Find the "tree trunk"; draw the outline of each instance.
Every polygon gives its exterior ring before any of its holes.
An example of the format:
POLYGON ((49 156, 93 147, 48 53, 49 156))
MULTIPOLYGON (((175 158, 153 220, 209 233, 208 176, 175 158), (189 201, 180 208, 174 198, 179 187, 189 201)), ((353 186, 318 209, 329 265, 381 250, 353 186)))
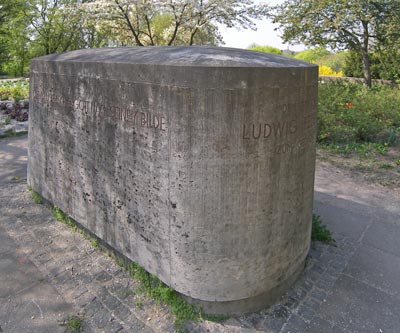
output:
POLYGON ((363 69, 364 83, 366 85, 370 88, 372 84, 371 78, 371 74, 370 61, 369 55, 367 50, 363 49, 362 52, 363 69))
POLYGON ((189 45, 192 46, 194 42, 194 38, 197 32, 198 32, 198 28, 197 27, 191 32, 190 41, 189 45))
POLYGON ((361 52, 363 64, 363 68, 364 84, 370 88, 371 88, 371 76, 370 61, 369 52, 368 54, 369 48, 369 37, 368 21, 366 21, 362 20, 363 32, 363 38, 361 52))
POLYGON ((176 38, 177 36, 177 34, 179 27, 180 24, 177 22, 176 21, 174 31, 172 36, 169 42, 168 41, 168 46, 171 46, 176 38))

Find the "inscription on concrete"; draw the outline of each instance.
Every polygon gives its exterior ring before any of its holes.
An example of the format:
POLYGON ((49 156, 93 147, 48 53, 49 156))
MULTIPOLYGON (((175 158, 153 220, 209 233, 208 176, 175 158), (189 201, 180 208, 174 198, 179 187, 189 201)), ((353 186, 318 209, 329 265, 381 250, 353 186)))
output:
POLYGON ((84 114, 92 113, 99 117, 104 117, 108 116, 113 118, 117 120, 124 121, 130 123, 135 126, 139 126, 144 127, 157 129, 161 130, 165 130, 166 123, 165 119, 162 115, 158 115, 147 112, 136 111, 128 107, 110 106, 105 105, 99 103, 95 101, 91 102, 92 101, 80 100, 78 99, 74 101, 74 111, 80 111, 86 113, 84 114))
POLYGON ((317 80, 317 67, 288 58, 243 50, 209 47, 151 47, 83 50, 33 59, 31 67, 31 108, 29 136, 30 141, 28 179, 30 186, 120 252, 138 263, 193 302, 203 305, 209 313, 235 313, 258 309, 271 303, 291 284, 301 271, 309 248, 310 240, 314 174, 317 80))
POLYGON ((277 137, 283 137, 283 136, 287 137, 289 133, 292 134, 296 132, 297 128, 297 124, 296 120, 291 120, 290 122, 276 123, 255 124, 249 125, 243 124, 243 139, 265 139, 270 137, 271 135, 277 137))

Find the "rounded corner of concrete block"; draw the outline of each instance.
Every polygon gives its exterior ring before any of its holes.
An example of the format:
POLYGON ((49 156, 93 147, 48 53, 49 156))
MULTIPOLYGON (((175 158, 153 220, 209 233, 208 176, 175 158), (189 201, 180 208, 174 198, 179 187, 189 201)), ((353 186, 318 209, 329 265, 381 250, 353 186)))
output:
POLYGON ((200 307, 204 313, 212 315, 239 315, 262 310, 268 308, 278 301, 291 287, 303 272, 305 265, 305 258, 285 280, 281 281, 273 287, 259 294, 247 298, 229 301, 206 301, 192 298, 192 297, 181 294, 181 296, 191 304, 200 307))

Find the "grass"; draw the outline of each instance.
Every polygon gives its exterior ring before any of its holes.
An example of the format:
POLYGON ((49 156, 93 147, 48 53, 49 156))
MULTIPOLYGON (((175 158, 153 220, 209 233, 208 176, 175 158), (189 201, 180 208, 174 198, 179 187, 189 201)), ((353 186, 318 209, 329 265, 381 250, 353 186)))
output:
POLYGON ((91 244, 94 248, 98 249, 100 248, 100 244, 98 239, 97 238, 93 238, 92 240, 91 238, 91 244))
POLYGON ((92 235, 85 229, 77 224, 71 217, 66 214, 58 207, 54 205, 53 205, 51 210, 54 218, 58 221, 68 226, 72 231, 80 233, 87 239, 90 239, 93 246, 93 242, 98 242, 97 238, 93 235, 92 235))
POLYGON ((36 204, 43 204, 44 202, 44 200, 42 196, 36 192, 29 186, 27 188, 31 195, 32 201, 36 204))
MULTIPOLYGON (((151 298, 155 301, 169 306, 174 317, 177 332, 184 332, 183 326, 186 321, 204 319, 215 321, 221 321, 230 317, 224 316, 207 315, 201 308, 190 304, 173 289, 166 285, 154 275, 149 273, 142 267, 123 256, 112 249, 102 245, 100 240, 94 235, 79 225, 70 217, 66 214, 57 206, 52 206, 52 214, 56 220, 69 226, 73 231, 83 234, 85 238, 90 240, 93 247, 104 250, 122 267, 127 271, 132 278, 139 282, 140 286, 137 291, 142 294, 151 298)), ((144 304, 139 299, 135 306, 140 307, 144 304)))
POLYGON ((83 332, 83 320, 81 317, 74 315, 70 315, 72 316, 68 316, 61 325, 65 327, 64 333, 78 333, 83 332))
MULTIPOLYGON (((191 320, 197 320, 201 318, 204 318, 202 309, 188 303, 182 297, 178 295, 176 291, 166 285, 154 275, 149 273, 139 265, 128 260, 119 259, 118 263, 128 271, 131 277, 140 282, 140 286, 138 291, 160 303, 165 304, 170 306, 171 311, 174 315, 176 328, 178 331, 182 331, 184 322, 191 320)), ((140 308, 142 302, 138 300, 137 304, 140 308)))
POLYGON ((387 143, 374 143, 366 142, 362 143, 350 142, 351 143, 339 144, 335 144, 329 143, 321 146, 330 151, 341 155, 345 157, 357 156, 360 158, 369 158, 374 157, 379 154, 379 155, 386 156, 388 152, 389 148, 387 143))
POLYGON ((314 241, 319 241, 325 243, 330 244, 334 243, 334 239, 333 239, 330 231, 322 224, 320 216, 313 214, 312 221, 312 229, 311 240, 314 241))

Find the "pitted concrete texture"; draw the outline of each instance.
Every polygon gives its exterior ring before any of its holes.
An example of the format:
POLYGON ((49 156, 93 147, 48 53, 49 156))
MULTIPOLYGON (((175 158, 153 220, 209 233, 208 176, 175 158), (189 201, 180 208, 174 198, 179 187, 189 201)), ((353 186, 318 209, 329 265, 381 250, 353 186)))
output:
MULTIPOLYGON (((400 251, 398 245, 400 234, 400 191, 367 184, 328 164, 317 163, 315 209, 334 234, 336 246, 313 243, 309 254, 305 271, 297 282, 280 301, 271 308, 241 316, 234 316, 221 323, 203 321, 187 324, 189 333, 254 333, 258 332, 279 333, 331 333, 372 332, 397 333, 400 326, 400 283, 400 251)), ((27 137, 15 139, 0 140, 0 162, 8 161, 0 166, 10 173, 0 181, 0 253, 1 263, 6 269, 0 271, 0 327, 3 332, 46 332, 45 327, 49 328, 48 332, 59 332, 56 318, 71 313, 85 312, 85 332, 174 332, 173 320, 168 309, 138 295, 135 283, 106 256, 92 248, 89 241, 54 220, 46 206, 32 204, 22 177, 20 182, 12 180, 14 174, 18 175, 22 165, 13 162, 26 159, 27 137), (3 159, 6 155, 14 158, 3 159), (22 282, 23 288, 17 288, 22 282)))
POLYGON ((176 290, 205 306, 208 312, 239 313, 264 307, 282 294, 301 272, 310 244, 314 173, 317 93, 317 66, 274 55, 243 50, 212 47, 153 47, 83 50, 38 58, 32 61, 31 74, 29 183, 32 188, 117 250, 138 263, 176 290))
POLYGON ((27 152, 27 137, 0 140, 0 160, 7 173, 0 181, 0 309, 0 326, 3 332, 21 333, 26 332, 64 332, 65 327, 59 326, 68 315, 80 315, 84 320, 84 332, 174 332, 173 319, 168 309, 134 293, 137 285, 114 261, 95 249, 82 235, 73 232, 61 223, 55 221, 47 207, 43 205, 34 204, 26 187, 26 175, 19 170, 26 168, 27 152))
POLYGON ((400 251, 398 245, 400 234, 400 189, 391 190, 378 185, 366 184, 362 179, 329 164, 317 162, 314 210, 333 233, 336 246, 313 243, 308 257, 306 269, 298 281, 281 300, 270 309, 230 319, 222 325, 208 322, 190 323, 189 330, 194 333, 217 332, 234 332, 313 333, 321 333, 380 332, 395 333, 399 331, 400 323, 400 251))

